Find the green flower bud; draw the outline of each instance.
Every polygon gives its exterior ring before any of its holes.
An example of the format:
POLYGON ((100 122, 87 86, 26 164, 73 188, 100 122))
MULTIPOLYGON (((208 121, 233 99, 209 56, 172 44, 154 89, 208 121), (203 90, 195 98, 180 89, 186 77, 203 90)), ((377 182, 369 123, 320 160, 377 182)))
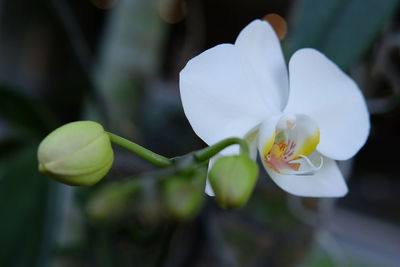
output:
POLYGON ((39 171, 62 183, 77 186, 89 186, 95 184, 105 176, 111 167, 113 160, 113 152, 108 134, 106 133, 101 125, 95 122, 87 121, 79 121, 66 124, 58 128, 48 135, 41 143, 38 149, 39 171))
POLYGON ((194 217, 199 211, 201 209, 204 198, 204 184, 206 176, 206 173, 204 169, 198 169, 191 173, 189 177, 181 175, 173 176, 167 179, 164 184, 164 192, 165 206, 168 213, 172 218, 180 221, 194 217))
POLYGON ((92 221, 101 223, 106 222, 120 218, 129 208, 130 202, 134 195, 140 188, 139 184, 136 180, 132 180, 124 183, 111 183, 106 185, 98 191, 93 194, 89 199, 86 205, 86 211, 89 217, 92 221))
POLYGON ((254 188, 258 175, 258 165, 247 156, 241 155, 236 155, 234 156, 227 156, 219 158, 216 161, 212 166, 209 175, 209 180, 214 191, 216 200, 221 207, 225 209, 234 209, 243 206, 248 200, 254 188))

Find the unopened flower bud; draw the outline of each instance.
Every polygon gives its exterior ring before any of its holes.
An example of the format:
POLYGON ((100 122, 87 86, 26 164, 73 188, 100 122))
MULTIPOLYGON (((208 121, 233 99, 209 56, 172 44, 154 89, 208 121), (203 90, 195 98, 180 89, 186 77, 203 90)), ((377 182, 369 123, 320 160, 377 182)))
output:
POLYGON ((171 217, 177 220, 182 220, 189 219, 195 216, 199 211, 202 205, 204 196, 203 189, 204 191, 204 182, 206 177, 206 173, 204 169, 197 169, 192 172, 189 177, 179 175, 171 177, 165 181, 164 186, 164 193, 166 210, 171 217))
POLYGON ((77 121, 61 126, 48 135, 41 143, 38 149, 39 171, 62 183, 78 186, 89 186, 95 184, 105 176, 111 167, 113 160, 113 152, 109 137, 101 125, 95 122, 87 121, 77 121))
POLYGON ((120 218, 129 207, 130 203, 130 200, 139 189, 139 183, 136 182, 136 180, 132 180, 124 183, 112 183, 106 185, 98 191, 93 194, 89 199, 86 206, 86 211, 90 219, 95 222, 106 222, 120 218))
POLYGON ((254 188, 258 175, 258 165, 247 156, 241 155, 237 155, 233 156, 225 156, 220 158, 213 164, 209 173, 209 180, 214 191, 216 200, 221 207, 225 209, 233 209, 241 207, 247 202, 254 188))

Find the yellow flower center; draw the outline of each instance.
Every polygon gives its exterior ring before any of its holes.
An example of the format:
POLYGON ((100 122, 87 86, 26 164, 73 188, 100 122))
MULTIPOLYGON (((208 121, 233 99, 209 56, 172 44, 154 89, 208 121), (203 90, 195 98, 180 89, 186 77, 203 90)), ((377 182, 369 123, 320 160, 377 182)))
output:
POLYGON ((267 167, 280 174, 285 174, 306 175, 314 173, 322 167, 322 157, 318 168, 307 156, 314 152, 319 142, 320 135, 318 127, 314 124, 307 123, 303 121, 298 121, 294 115, 284 115, 276 126, 275 133, 264 145, 263 156, 263 160, 267 167))
MULTIPOLYGON (((300 164, 301 163, 293 163, 289 162, 293 159, 297 159, 292 157, 294 153, 293 148, 295 147, 295 143, 293 141, 289 146, 283 141, 278 142, 277 144, 275 141, 269 153, 265 156, 264 160, 267 166, 279 173, 281 173, 280 169, 291 169, 297 171, 299 170, 300 164)), ((299 158, 301 157, 296 157, 299 158)))

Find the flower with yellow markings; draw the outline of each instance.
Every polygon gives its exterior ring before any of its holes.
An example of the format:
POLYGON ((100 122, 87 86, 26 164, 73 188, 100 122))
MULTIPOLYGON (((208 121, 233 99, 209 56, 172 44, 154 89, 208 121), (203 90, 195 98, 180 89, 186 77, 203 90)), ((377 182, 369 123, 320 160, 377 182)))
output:
MULTIPOLYGON (((355 155, 366 141, 370 129, 369 115, 364 97, 355 82, 325 56, 316 50, 307 48, 299 50, 292 55, 287 69, 279 41, 272 27, 265 21, 255 20, 241 31, 234 44, 221 44, 207 50, 190 60, 180 74, 180 90, 184 111, 192 127, 198 136, 210 145, 228 137, 238 137, 246 139, 250 148, 250 156, 255 160, 258 152, 266 170, 277 185, 291 194, 312 197, 338 197, 347 194, 347 187, 342 175, 337 166, 335 160, 345 160, 355 155)), ((230 147, 221 152, 224 156, 238 154, 238 148, 230 147)), ((206 193, 213 195, 212 189, 208 183, 206 193)), ((210 164, 214 163, 216 159, 211 159, 210 164)))

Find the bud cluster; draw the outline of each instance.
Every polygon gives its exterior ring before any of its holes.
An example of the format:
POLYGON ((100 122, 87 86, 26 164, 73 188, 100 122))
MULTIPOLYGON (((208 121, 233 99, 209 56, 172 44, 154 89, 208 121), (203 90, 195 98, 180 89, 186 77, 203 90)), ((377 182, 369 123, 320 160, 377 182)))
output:
MULTIPOLYGON (((39 170, 57 181, 68 185, 79 186, 91 186, 100 181, 110 170, 114 157, 111 142, 122 146, 159 167, 167 167, 165 174, 157 175, 159 182, 152 184, 157 184, 158 199, 160 200, 162 213, 167 213, 169 217, 175 220, 183 220, 193 217, 200 209, 203 203, 205 182, 208 177, 218 203, 223 209, 233 209, 243 206, 248 200, 254 188, 258 175, 258 166, 249 156, 247 144, 244 140, 236 138, 226 139, 214 145, 190 154, 172 159, 165 158, 130 141, 110 133, 105 132, 100 124, 90 121, 79 121, 66 124, 50 133, 40 144, 38 150, 39 170), (241 151, 239 155, 219 157, 207 172, 205 166, 212 156, 216 156, 223 148, 236 144, 241 145, 241 151)), ((88 215, 95 220, 105 220, 122 214, 130 207, 129 202, 139 192, 146 191, 144 186, 135 179, 120 183, 109 183, 91 197, 87 205, 88 215)))

